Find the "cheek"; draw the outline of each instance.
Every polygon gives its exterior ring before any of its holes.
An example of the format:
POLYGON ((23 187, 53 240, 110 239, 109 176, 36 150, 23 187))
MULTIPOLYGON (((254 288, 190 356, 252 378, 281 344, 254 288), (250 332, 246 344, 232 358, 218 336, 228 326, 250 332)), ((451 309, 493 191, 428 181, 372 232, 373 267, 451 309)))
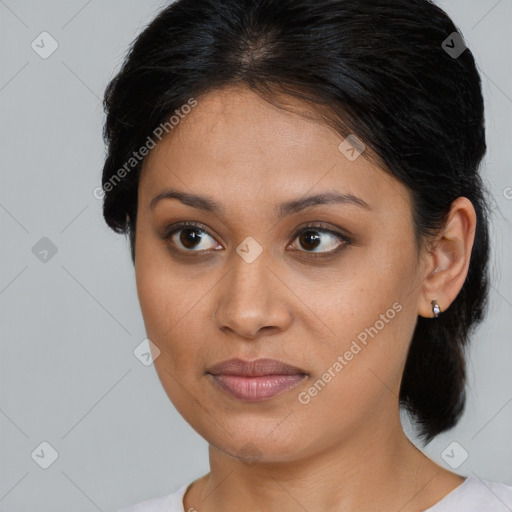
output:
POLYGON ((410 312, 399 301, 387 302, 381 299, 373 304, 368 304, 364 313, 359 310, 345 320, 339 320, 335 331, 338 337, 326 347, 311 358, 314 370, 307 386, 297 398, 302 406, 297 410, 321 424, 325 435, 339 436, 341 432, 350 433, 377 419, 380 415, 384 418, 398 401, 399 387, 404 365, 413 322, 410 312))
POLYGON ((193 397, 197 395, 196 385, 203 369, 197 362, 201 360, 201 347, 196 341, 201 339, 200 326, 204 325, 197 317, 205 313, 201 311, 201 304, 182 277, 177 273, 160 264, 157 259, 147 258, 148 252, 141 251, 141 255, 136 272, 137 290, 147 336, 161 351, 154 361, 154 365, 163 388, 171 401, 183 417, 190 420, 194 402, 193 397))
POLYGON ((179 274, 166 253, 165 246, 150 230, 150 226, 146 226, 143 219, 138 227, 136 241, 136 249, 135 272, 137 291, 143 316, 148 328, 157 332, 171 328, 174 322, 176 322, 180 314, 180 306, 186 298, 188 290, 183 284, 179 274))
MULTIPOLYGON (((359 394, 363 391, 373 393, 372 383, 378 387, 382 387, 379 378, 393 386, 400 378, 417 317, 410 283, 414 282, 415 268, 413 255, 399 255, 389 244, 383 251, 359 253, 357 261, 350 265, 350 272, 345 272, 342 279, 332 279, 323 292, 315 287, 309 298, 315 297, 315 307, 325 324, 329 327, 328 334, 317 346, 316 378, 330 379, 328 372, 347 377, 343 387, 359 394)), ((331 379, 341 384, 341 379, 331 379)))
POLYGON ((173 327, 184 313, 178 307, 180 295, 184 293, 180 288, 179 284, 172 276, 171 266, 165 264, 161 259, 158 243, 142 230, 137 231, 135 270, 136 285, 138 297, 147 335, 150 340, 158 346, 162 353, 157 361, 163 361, 171 348, 165 340, 173 334, 173 327))
MULTIPOLYGON (((194 369, 190 361, 200 361, 201 346, 197 341, 204 338, 204 319, 207 315, 205 308, 207 301, 203 300, 214 283, 213 278, 196 277, 193 270, 183 270, 183 266, 176 265, 155 241, 142 235, 138 240, 135 270, 137 291, 141 310, 148 338, 162 351, 154 364, 160 373, 166 370, 172 375, 178 373, 183 375, 192 373, 194 369)), ((198 366, 196 373, 201 370, 198 366)))

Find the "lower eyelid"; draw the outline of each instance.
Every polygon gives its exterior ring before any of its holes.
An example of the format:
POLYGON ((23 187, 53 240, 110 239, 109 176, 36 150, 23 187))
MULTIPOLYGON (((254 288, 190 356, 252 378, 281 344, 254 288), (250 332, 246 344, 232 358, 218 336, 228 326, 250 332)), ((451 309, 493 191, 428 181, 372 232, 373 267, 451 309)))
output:
MULTIPOLYGON (((292 252, 303 254, 307 255, 308 257, 319 258, 327 258, 331 256, 335 255, 345 248, 346 246, 351 245, 351 242, 344 237, 341 237, 337 235, 333 235, 338 239, 339 244, 333 249, 326 251, 309 251, 302 249, 292 249, 292 252)), ((293 243, 287 246, 287 248, 293 246, 293 243)))

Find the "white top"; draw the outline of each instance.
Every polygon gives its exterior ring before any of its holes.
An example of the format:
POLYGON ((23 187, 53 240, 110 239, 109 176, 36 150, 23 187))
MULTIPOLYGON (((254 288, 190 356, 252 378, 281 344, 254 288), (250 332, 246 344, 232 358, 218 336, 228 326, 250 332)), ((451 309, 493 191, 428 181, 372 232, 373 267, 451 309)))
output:
MULTIPOLYGON (((512 486, 497 482, 482 480, 476 476, 471 475, 466 478, 464 482, 454 489, 436 504, 423 512, 510 512, 512 508, 512 486)), ((172 494, 143 501, 117 512, 186 512, 183 503, 183 497, 191 483, 181 487, 172 494)))

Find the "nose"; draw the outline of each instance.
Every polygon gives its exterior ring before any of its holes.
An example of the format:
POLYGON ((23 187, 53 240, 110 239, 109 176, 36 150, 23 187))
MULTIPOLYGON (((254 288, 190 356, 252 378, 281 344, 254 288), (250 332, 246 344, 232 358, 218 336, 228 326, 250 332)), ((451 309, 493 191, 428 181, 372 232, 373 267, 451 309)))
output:
POLYGON ((265 333, 269 334, 281 332, 289 328, 292 320, 291 305, 291 293, 278 276, 279 271, 275 269, 264 252, 252 263, 247 262, 235 253, 231 270, 223 280, 217 291, 216 321, 219 329, 226 333, 247 339, 256 339, 265 333))

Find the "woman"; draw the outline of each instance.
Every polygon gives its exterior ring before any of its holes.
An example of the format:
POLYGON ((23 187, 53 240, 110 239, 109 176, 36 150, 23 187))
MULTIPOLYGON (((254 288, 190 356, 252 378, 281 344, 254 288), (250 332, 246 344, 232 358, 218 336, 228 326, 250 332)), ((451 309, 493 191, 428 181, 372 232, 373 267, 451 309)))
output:
POLYGON ((471 331, 484 317, 488 288, 488 207, 478 168, 486 149, 481 87, 473 56, 447 14, 427 0, 179 0, 162 11, 136 40, 119 73, 105 91, 107 157, 103 173, 104 217, 111 228, 130 237, 138 294, 156 370, 169 398, 188 423, 209 442, 210 472, 171 494, 127 508, 125 512, 300 510, 339 511, 500 511, 512 506, 512 487, 450 472, 427 457, 408 440, 400 421, 400 406, 411 415, 424 442, 455 426, 465 407, 465 350, 471 331))

